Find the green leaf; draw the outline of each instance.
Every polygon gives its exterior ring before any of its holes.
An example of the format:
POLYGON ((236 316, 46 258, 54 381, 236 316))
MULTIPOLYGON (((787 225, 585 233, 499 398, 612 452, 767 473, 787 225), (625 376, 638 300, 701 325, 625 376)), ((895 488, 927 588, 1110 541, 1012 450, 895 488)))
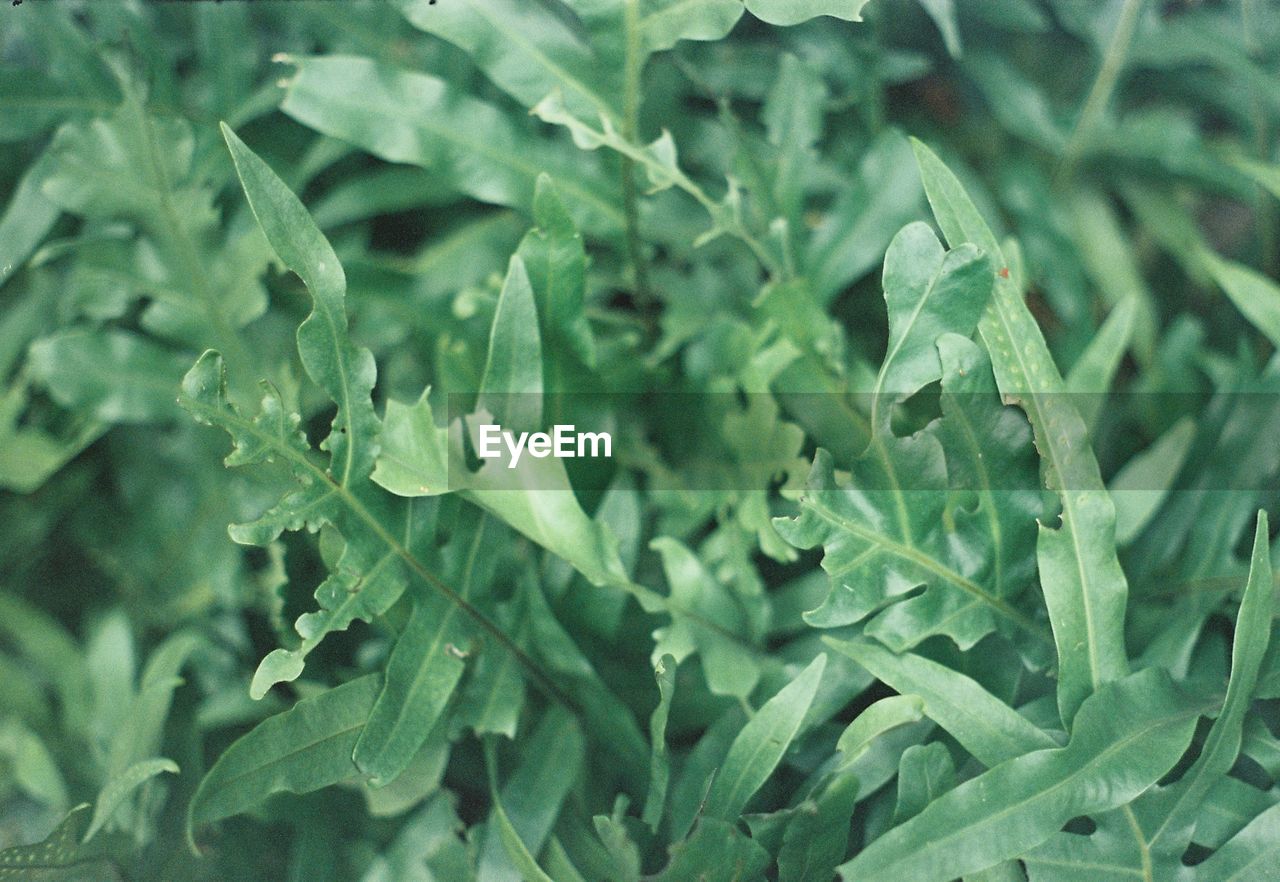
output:
POLYGON ((695 240, 694 246, 708 243, 725 234, 731 235, 743 242, 763 265, 775 274, 781 274, 781 263, 776 254, 748 229, 742 215, 742 198, 735 181, 730 179, 726 194, 719 200, 713 198, 679 167, 675 143, 669 131, 664 131, 657 139, 646 145, 636 143, 624 136, 607 117, 601 117, 599 129, 594 128, 567 109, 559 92, 551 92, 529 112, 547 123, 566 127, 580 149, 593 151, 605 146, 629 160, 644 171, 650 185, 650 193, 659 193, 674 187, 691 196, 710 216, 713 225, 695 240))
POLYGON ((494 829, 499 804, 506 815, 516 835, 531 855, 540 852, 551 832, 564 801, 580 774, 585 746, 581 731, 572 714, 561 708, 551 708, 520 743, 523 759, 505 783, 490 815, 490 822, 479 845, 479 882, 513 878, 519 868, 514 866, 500 824, 494 829), (545 758, 551 755, 559 757, 557 763, 546 763, 545 758))
POLYGON ((873 388, 872 413, 873 432, 879 430, 888 418, 889 396, 908 395, 941 377, 941 366, 935 343, 944 332, 970 336, 990 296, 994 269, 985 255, 972 245, 962 245, 946 252, 928 225, 918 221, 903 228, 891 242, 884 262, 883 287, 889 322, 888 348, 873 388))
MULTIPOLYGON (((482 652, 471 668, 469 676, 460 695, 453 717, 459 727, 470 727, 477 735, 500 734, 513 739, 525 704, 526 685, 518 661, 511 652, 482 652)), ((511 618, 498 618, 499 623, 510 626, 515 624, 511 618)))
POLYGON ((741 17, 744 9, 741 0, 643 0, 637 26, 644 53, 650 54, 672 48, 681 40, 719 40, 728 34, 741 17))
POLYGON ((955 786, 956 779, 954 762, 946 747, 937 741, 922 745, 914 745, 903 752, 899 765, 897 801, 892 824, 899 825, 916 816, 928 805, 955 786))
POLYGON ((964 674, 913 653, 894 654, 868 641, 843 641, 825 638, 825 642, 836 650, 849 656, 903 696, 923 703, 923 712, 954 737, 965 749, 986 766, 991 767, 1030 752, 1055 747, 1056 743, 1050 736, 964 674))
MULTIPOLYGON (((1113 207, 1105 196, 1096 189, 1075 186, 1065 205, 1070 214, 1071 234, 1076 243, 1085 268, 1112 310, 1108 323, 1122 305, 1131 300, 1135 300, 1132 337, 1135 357, 1143 366, 1150 362, 1154 353, 1157 329, 1155 300, 1149 287, 1143 278, 1136 255, 1113 207)), ((1069 374, 1068 387, 1072 386, 1069 374)))
POLYGON ((829 16, 848 21, 861 21, 861 11, 869 0, 746 0, 746 7, 754 16, 770 24, 787 26, 797 24, 819 16, 829 16))
POLYGON ((375 442, 379 426, 370 397, 377 376, 372 353, 349 342, 345 302, 346 279, 338 258, 303 206, 282 180, 224 124, 221 129, 249 203, 268 241, 282 263, 301 278, 311 295, 314 309, 297 331, 298 352, 309 375, 338 406, 330 436, 320 446, 332 454, 331 472, 339 485, 347 488, 370 473, 376 451, 375 442))
POLYGON ((1271 341, 1273 346, 1280 347, 1280 285, 1261 273, 1245 265, 1221 257, 1206 248, 1200 253, 1198 261, 1248 320, 1271 341))
POLYGON ((137 762, 109 780, 99 793, 94 808, 92 820, 82 840, 88 842, 108 822, 116 811, 132 793, 149 780, 163 773, 177 774, 180 770, 175 762, 165 758, 156 758, 137 762))
POLYGON ((837 193, 836 200, 807 240, 805 264, 819 302, 827 303, 849 284, 880 264, 888 244, 903 227, 917 217, 923 194, 918 174, 914 172, 910 142, 899 131, 888 129, 869 144, 853 175, 837 193))
POLYGON ((597 835, 611 859, 611 877, 624 882, 639 882, 641 877, 639 850, 627 830, 622 813, 626 809, 627 799, 619 798, 615 803, 612 816, 598 815, 593 816, 592 821, 597 835))
POLYGON ((708 818, 736 819, 756 792, 770 776, 800 729, 815 695, 826 663, 826 654, 821 654, 814 659, 797 678, 766 702, 743 728, 734 740, 706 798, 703 811, 708 818))
POLYGON ((154 757, 160 751, 165 726, 170 714, 175 689, 183 682, 178 675, 204 641, 196 633, 180 631, 169 637, 152 652, 143 670, 137 690, 123 709, 128 723, 117 730, 111 740, 107 752, 106 774, 111 779, 125 776, 129 769, 154 757))
POLYGON ((670 592, 667 605, 672 617, 671 624, 656 631, 652 659, 655 664, 668 654, 678 664, 695 652, 699 655, 707 685, 713 694, 736 696, 746 700, 759 682, 760 667, 746 642, 749 638, 749 623, 739 602, 719 580, 715 579, 693 552, 673 538, 663 536, 653 540, 650 545, 661 557, 670 592))
POLYGON ((593 585, 621 587, 629 591, 632 587, 619 557, 616 538, 606 524, 588 517, 574 495, 562 460, 549 457, 544 459, 522 460, 519 469, 510 470, 498 460, 490 460, 477 472, 466 474, 462 464, 453 465, 455 479, 464 489, 465 496, 541 546, 565 559, 593 585))
POLYGON ((1147 789, 1172 767, 1189 744, 1202 705, 1178 694, 1164 673, 1151 668, 1105 686, 1083 702, 1068 746, 1034 751, 1006 761, 943 795, 906 823, 881 836, 840 869, 843 879, 894 878, 943 882, 1018 856, 1060 830, 1072 818, 1125 804, 1147 789))
POLYGON ((6 778, 17 790, 60 815, 67 810, 68 796, 67 787, 54 756, 39 735, 15 716, 7 716, 0 724, 0 756, 7 761, 6 778))
POLYGON ((813 67, 802 62, 794 55, 788 53, 781 57, 777 77, 769 93, 761 115, 767 128, 768 140, 776 149, 771 185, 772 210, 785 220, 792 240, 787 247, 796 250, 796 232, 803 227, 802 211, 805 193, 804 171, 813 163, 816 154, 815 145, 822 136, 828 91, 821 77, 813 67))
POLYGON ((228 747, 201 781, 188 808, 188 831, 249 810, 276 792, 307 793, 359 775, 351 755, 381 688, 381 675, 369 674, 295 703, 288 711, 268 718, 228 747))
POLYGON ((577 220, 595 232, 619 231, 624 223, 616 184, 590 159, 538 137, 494 106, 461 93, 455 86, 430 75, 402 71, 361 57, 338 56, 289 58, 298 70, 289 82, 281 110, 303 124, 352 143, 388 161, 419 165, 452 185, 458 191, 484 202, 531 211, 539 174, 548 173, 568 200, 577 220))
POLYGON ((1174 481, 1184 464, 1196 434, 1196 425, 1190 418, 1183 417, 1149 447, 1133 456, 1114 476, 1109 486, 1116 508, 1116 536, 1118 544, 1125 545, 1134 539, 1150 521, 1172 488, 1174 481))
POLYGON ((920 721, 925 715, 925 701, 920 696, 904 694, 880 699, 863 710, 844 730, 837 741, 836 749, 841 755, 840 764, 842 768, 849 766, 862 756, 879 736, 894 729, 920 721))
POLYGON ((22 265, 53 226, 60 214, 60 208, 43 195, 42 186, 53 168, 53 154, 47 150, 26 168, 16 185, 0 219, 0 287, 4 284, 22 265))
POLYGON ((583 241, 551 177, 542 173, 537 180, 533 205, 536 226, 521 241, 518 252, 526 270, 534 293, 543 349, 543 372, 547 389, 557 392, 573 390, 575 385, 568 376, 572 363, 570 356, 588 367, 595 363, 595 343, 584 310, 587 261, 583 241))
MULTIPOLYGON (((58 130, 49 148, 52 165, 42 189, 44 196, 65 210, 94 219, 125 220, 141 229, 148 257, 139 259, 130 253, 122 281, 126 302, 145 294, 151 298, 141 315, 141 324, 150 332, 200 349, 210 345, 249 358, 237 330, 262 315, 267 307, 266 291, 257 280, 270 255, 256 229, 220 234, 212 187, 207 185, 197 166, 194 132, 188 119, 151 113, 133 85, 129 87, 123 102, 109 116, 80 123, 68 123, 58 130)), ((92 314, 102 307, 89 301, 83 307, 92 314)), ((123 305, 105 310, 119 313, 123 305)))
POLYGON ((551 4, 525 3, 514 0, 459 0, 441 5, 426 0, 398 0, 398 6, 412 25, 442 38, 465 50, 494 83, 528 108, 558 89, 574 112, 591 116, 598 114, 621 116, 618 96, 622 95, 621 71, 615 66, 601 66, 577 29, 553 12, 551 4))
POLYGON ((538 315, 530 281, 522 259, 517 255, 512 257, 493 318, 487 355, 475 408, 487 413, 506 430, 515 432, 534 431, 541 426, 543 384, 541 339, 538 326, 538 315))
MULTIPOLYGON (((538 544, 568 561, 594 585, 633 589, 619 556, 617 539, 607 525, 588 517, 572 492, 563 460, 553 457, 523 460, 519 468, 509 469, 501 460, 487 459, 478 471, 471 472, 463 460, 460 422, 452 426, 450 478, 468 498, 538 544)), ((532 289, 521 259, 517 254, 512 259, 491 328, 489 349, 477 399, 477 413, 468 419, 472 446, 478 447, 478 424, 495 422, 508 431, 528 431, 542 424, 543 382, 541 367, 542 347, 532 289)), ((437 443, 433 429, 418 444, 433 445, 437 443)))
POLYGON ((1280 199, 1280 166, 1273 164, 1262 163, 1243 158, 1238 158, 1232 162, 1239 169, 1250 176, 1259 184, 1278 199, 1280 199))
POLYGON ((893 439, 876 455, 856 460, 849 481, 841 483, 829 453, 819 449, 807 481, 799 518, 777 518, 773 523, 783 538, 800 548, 824 546, 822 565, 831 578, 831 591, 821 606, 805 614, 805 621, 816 627, 841 627, 875 614, 866 630, 896 649, 905 650, 936 633, 945 634, 966 649, 995 628, 997 617, 1042 640, 1039 627, 1018 609, 977 580, 991 551, 984 525, 970 519, 965 534, 944 533, 941 528, 947 500, 945 458, 936 437, 931 434, 893 439), (903 475, 912 482, 910 493, 891 488, 903 475), (921 584, 929 586, 923 594, 903 599, 900 595, 921 584))
POLYGON ((584 725, 596 741, 609 746, 621 785, 629 793, 641 793, 648 778, 648 749, 632 711, 603 679, 593 663, 556 618, 536 580, 526 577, 519 589, 524 593, 532 654, 562 689, 584 725))
POLYGON ((82 421, 64 436, 56 436, 35 425, 19 423, 30 398, 28 384, 20 381, 12 384, 0 397, 0 487, 19 493, 31 493, 44 484, 47 479, 99 437, 108 428, 92 420, 82 421))
MULTIPOLYGON (((1041 332, 1011 280, 997 273, 994 296, 978 327, 990 354, 997 384, 1006 401, 1020 405, 1028 414, 1044 464, 1045 483, 1061 498, 1061 524, 1056 528, 1041 524, 1037 548, 1040 576, 1058 650, 1060 714, 1068 727, 1083 699, 1104 683, 1121 677, 1129 670, 1123 630, 1128 585, 1115 551, 1113 504, 1103 485, 1098 465, 1089 446, 1085 424, 1064 393, 1066 389, 1041 332)), ((970 241, 1003 264, 1003 251, 961 184, 931 150, 920 141, 913 141, 926 192, 940 227, 951 246, 970 241)))
POLYGON ((0 591, 0 632, 18 657, 29 661, 33 667, 36 679, 51 683, 59 701, 68 727, 80 731, 87 729, 92 697, 90 690, 92 682, 85 655, 80 646, 60 622, 45 611, 14 593, 0 591))
POLYGON ((1138 874, 1153 868, 1157 878, 1183 873, 1181 861, 1210 800, 1210 795, 1225 779, 1240 754, 1245 716, 1251 705, 1271 631, 1270 614, 1274 591, 1268 548, 1266 512, 1259 512, 1247 587, 1240 607, 1232 650, 1231 674, 1224 703, 1207 735, 1196 761, 1173 783, 1146 791, 1116 817, 1118 811, 1097 819, 1098 831, 1089 837, 1059 835, 1028 857, 1028 866, 1044 868, 1059 866, 1084 867, 1103 864, 1138 874))
POLYGON ((296 627, 304 642, 296 649, 276 649, 263 660, 250 688, 254 697, 262 697, 273 684, 300 676, 306 655, 330 632, 344 629, 357 618, 369 620, 386 611, 404 590, 403 553, 380 525, 369 531, 370 510, 381 507, 368 498, 368 479, 376 457, 379 423, 370 400, 377 373, 371 352, 350 343, 345 308, 345 275, 331 247, 287 185, 224 124, 223 132, 252 210, 279 259, 302 278, 312 296, 313 310, 297 331, 298 352, 309 375, 338 406, 329 436, 320 444, 329 454, 329 468, 318 478, 304 441, 298 437, 296 415, 286 415, 276 392, 267 387, 260 416, 250 427, 225 403, 225 372, 220 359, 206 353, 184 380, 183 402, 201 421, 224 423, 240 441, 227 464, 243 464, 284 454, 304 486, 252 524, 233 527, 231 537, 243 543, 268 544, 284 530, 330 523, 349 526, 346 545, 332 575, 315 592, 321 610, 301 616, 296 627))
MULTIPOLYGON (((353 753, 353 760, 374 787, 389 783, 406 769, 443 713, 464 671, 463 656, 471 633, 457 607, 436 594, 418 602, 387 663, 384 686, 353 753)), ((450 546, 460 552, 446 571, 462 600, 469 602, 476 590, 491 577, 494 560, 481 554, 494 530, 482 516, 473 528, 461 529, 450 546)))
POLYGON ((966 528, 983 531, 990 546, 988 575, 983 578, 1000 597, 1017 598, 1035 579, 1036 520, 1043 515, 1044 506, 1038 486, 1038 470, 1030 429, 1022 415, 1000 402, 989 361, 977 343, 950 332, 939 337, 936 343, 943 369, 941 406, 943 418, 936 427, 945 451, 951 488, 977 493, 978 505, 973 510, 953 497, 950 512, 962 534, 966 528))
POLYGON ((955 8, 954 0, 917 0, 937 27, 942 36, 949 55, 953 58, 959 58, 962 53, 961 41, 955 8))
POLYGON ((1263 879, 1273 871, 1280 856, 1280 803, 1258 815, 1243 829, 1222 846, 1208 859, 1194 868, 1193 879, 1209 882, 1247 882, 1252 879, 1263 879))
POLYGON ((32 845, 15 846, 0 851, 0 880, 7 882, 125 882, 125 877, 116 861, 104 854, 98 844, 87 846, 83 844, 81 831, 88 822, 90 808, 86 803, 74 808, 43 841, 32 845))
POLYGON ((410 815, 388 847, 376 857, 362 878, 362 882, 435 882, 442 878, 470 879, 470 857, 458 834, 465 828, 457 815, 453 799, 447 792, 435 795, 421 808, 410 815))
POLYGON ((653 877, 654 882, 683 882, 694 879, 704 882, 745 882, 762 878, 769 861, 768 853, 729 822, 708 816, 700 819, 693 833, 687 840, 672 846, 670 861, 661 873, 653 877))
POLYGON ((34 342, 30 348, 28 366, 33 378, 48 389, 51 396, 61 405, 103 423, 133 423, 170 419, 175 415, 174 399, 183 371, 183 358, 166 350, 145 337, 124 331, 69 328, 34 342))
POLYGON ((485 750, 485 760, 488 774, 490 797, 493 803, 493 816, 498 826, 503 846, 522 879, 532 882, 554 882, 550 876, 539 867, 535 859, 511 822, 503 806, 496 779, 496 760, 494 756, 493 741, 488 741, 485 750))
POLYGON ((448 433, 445 427, 437 427, 428 397, 431 389, 425 388, 416 404, 408 405, 388 399, 380 437, 381 445, 371 478, 375 483, 400 496, 438 495, 449 491, 448 433))
POLYGON ((1065 379, 1066 390, 1071 393, 1087 429, 1092 433, 1096 428, 1107 393, 1111 388, 1116 372, 1133 336, 1139 300, 1129 297, 1115 306, 1086 349, 1073 365, 1065 379))
POLYGON ((778 882, 806 882, 810 880, 833 878, 836 867, 847 852, 849 823, 859 795, 859 780, 850 771, 834 777, 821 793, 801 804, 784 832, 783 843, 778 855, 778 882))
POLYGON ((670 762, 666 740, 666 732, 671 705, 674 695, 677 662, 671 655, 663 655, 654 667, 659 691, 659 702, 650 718, 650 740, 652 747, 650 763, 650 783, 643 809, 642 818, 656 833, 665 810, 666 798, 670 774, 670 762))
POLYGON ((824 604, 804 617, 818 628, 849 625, 875 613, 866 631, 901 651, 936 633, 945 634, 966 649, 999 625, 1045 640, 1040 627, 1010 602, 1030 582, 1028 522, 1040 509, 1029 465, 1026 433, 998 403, 980 355, 961 335, 971 333, 989 296, 993 279, 989 262, 972 246, 946 252, 924 224, 911 224, 896 236, 885 261, 884 288, 890 323, 889 348, 872 389, 870 446, 853 464, 847 482, 836 477, 831 457, 819 449, 808 481, 799 519, 773 521, 781 536, 801 548, 824 546, 823 568, 831 575, 832 590, 824 604), (944 381, 944 420, 906 438, 896 436, 889 425, 893 404, 941 377, 944 381), (983 495, 980 511, 954 510, 956 499, 947 489, 977 490, 983 495), (923 594, 900 598, 917 584, 927 586, 923 594))

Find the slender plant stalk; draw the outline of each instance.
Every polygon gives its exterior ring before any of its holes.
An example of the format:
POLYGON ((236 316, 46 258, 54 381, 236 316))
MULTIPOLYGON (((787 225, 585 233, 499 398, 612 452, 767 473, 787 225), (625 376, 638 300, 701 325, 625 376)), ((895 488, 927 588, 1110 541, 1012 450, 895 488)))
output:
MULTIPOLYGON (((624 102, 622 126, 623 138, 638 144, 640 83, 643 61, 640 37, 638 0, 626 0, 625 9, 626 46, 624 66, 624 102)), ((635 179, 635 165, 632 159, 624 155, 620 159, 628 256, 631 263, 637 298, 643 305, 651 302, 652 298, 639 230, 638 195, 635 179)))
MULTIPOLYGON (((1267 276, 1276 277, 1280 272, 1280 257, 1277 253, 1277 215, 1270 194, 1260 185, 1255 185, 1256 223, 1262 269, 1267 276)), ((1251 113, 1254 130, 1254 149, 1258 159, 1264 162, 1272 162, 1270 130, 1265 98, 1256 84, 1251 90, 1251 113)), ((1241 0, 1241 18, 1243 33, 1243 42, 1246 52, 1251 59, 1256 59, 1260 53, 1261 47, 1257 38, 1257 21, 1258 15, 1256 0, 1241 0)))
POLYGON ((1126 62, 1144 0, 1125 0, 1116 28, 1109 43, 1096 79, 1086 99, 1071 136, 1064 151, 1060 175, 1061 180, 1070 177, 1093 132, 1108 106, 1126 62))

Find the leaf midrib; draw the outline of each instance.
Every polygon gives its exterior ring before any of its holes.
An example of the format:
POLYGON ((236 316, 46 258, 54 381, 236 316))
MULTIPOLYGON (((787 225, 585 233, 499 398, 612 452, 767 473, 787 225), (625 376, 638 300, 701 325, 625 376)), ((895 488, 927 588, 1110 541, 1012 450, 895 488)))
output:
POLYGON ((346 506, 423 581, 443 594, 488 632, 510 653, 515 656, 547 693, 569 707, 577 707, 545 672, 498 627, 479 610, 445 583, 412 555, 348 489, 336 483, 328 472, 303 453, 287 445, 280 444, 276 438, 228 409, 212 407, 183 393, 179 400, 187 407, 204 415, 210 422, 234 425, 238 430, 258 437, 284 457, 299 465, 315 479, 329 484, 346 506))
POLYGON ((998 597, 992 595, 976 583, 927 554, 914 547, 903 545, 882 534, 851 522, 821 503, 817 497, 808 497, 805 501, 806 506, 828 523, 855 535, 867 542, 882 547, 886 552, 917 564, 985 603, 1039 641, 1052 647, 1053 640, 1023 614, 998 597))
MULTIPOLYGON (((411 125, 453 145, 458 149, 470 151, 488 158, 497 164, 518 172, 531 180, 535 180, 538 173, 545 170, 541 167, 518 159, 514 150, 506 155, 490 146, 490 142, 471 140, 460 136, 461 129, 435 126, 427 123, 419 117, 414 117, 411 125)), ((616 222, 621 226, 624 219, 622 213, 615 207, 590 191, 580 187, 570 178, 555 174, 556 183, 616 222)), ((367 110, 366 106, 354 101, 344 100, 334 95, 326 95, 325 100, 330 107, 345 107, 349 109, 367 110)), ((417 162, 407 162, 406 164, 427 168, 425 164, 417 162)), ((297 86, 290 86, 291 93, 297 86)))
MULTIPOLYGON (((1053 783, 1025 799, 1007 806, 994 813, 985 816, 978 822, 952 831, 940 838, 931 838, 914 853, 918 854, 936 849, 958 836, 968 835, 971 829, 996 821, 1031 803, 1044 800, 1063 788, 1067 787, 1115 754, 1128 749, 1135 743, 1144 739, 1153 732, 1175 725, 1186 719, 1197 717, 1216 706, 1216 702, 1203 702, 1199 705, 1176 714, 1152 720, 1148 725, 1127 733, 1124 738, 1113 742, 1105 747, 1084 764, 1053 783)), ((923 813, 895 830, 902 830, 908 825, 918 822, 923 813)), ((1069 745, 1061 748, 1050 748, 1051 752, 1071 750, 1069 745)), ((1016 762, 1020 757, 1007 761, 1016 762)))
MULTIPOLYGON (((352 732, 362 729, 366 723, 365 719, 344 728, 327 734, 312 741, 305 742, 277 755, 268 762, 257 763, 245 770, 224 778, 221 787, 214 793, 228 791, 234 783, 269 768, 274 765, 285 762, 294 757, 317 746, 347 736, 352 732)), ((192 800, 192 806, 196 805, 204 783, 192 800)), ((353 774, 359 773, 357 767, 352 763, 351 770, 353 774)))

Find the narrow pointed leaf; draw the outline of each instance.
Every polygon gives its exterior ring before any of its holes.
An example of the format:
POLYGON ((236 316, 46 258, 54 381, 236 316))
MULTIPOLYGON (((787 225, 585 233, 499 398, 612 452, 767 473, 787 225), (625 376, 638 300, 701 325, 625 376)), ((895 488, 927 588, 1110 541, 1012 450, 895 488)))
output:
POLYGON ((624 225, 616 186, 595 161, 570 148, 541 139, 495 106, 472 98, 444 79, 383 65, 366 58, 339 56, 290 58, 298 73, 290 79, 281 110, 298 121, 334 137, 344 139, 388 161, 420 166, 477 200, 531 213, 538 175, 547 173, 557 182, 579 221, 600 234, 618 230, 624 225))
POLYGON ((1196 762, 1177 782, 1151 797, 1138 813, 1142 819, 1160 818, 1159 824, 1147 826, 1152 851, 1169 853, 1171 858, 1180 857, 1190 840, 1202 805, 1211 787, 1235 765, 1241 747, 1245 716, 1251 704, 1272 629, 1274 587, 1269 547, 1268 520, 1265 511, 1259 511, 1248 580, 1238 614, 1231 655, 1231 673, 1223 706, 1209 731, 1196 762))
POLYGON ((1172 488, 1174 481, 1185 462, 1196 434, 1196 424, 1191 418, 1182 418, 1149 447, 1135 455, 1116 473, 1109 486, 1116 508, 1116 537, 1119 544, 1124 545, 1136 538, 1151 519, 1172 488))
POLYGON ((815 658, 799 676, 762 706, 736 737, 717 774, 704 806, 704 813, 708 818, 737 819, 749 800, 770 776, 799 730, 819 685, 827 657, 823 654, 815 658))
POLYGON ((1129 347, 1135 331, 1138 302, 1137 297, 1130 297, 1117 304, 1099 329, 1097 334, 1066 376, 1065 383, 1067 390, 1073 394, 1077 409, 1090 432, 1095 429, 1103 406, 1122 358, 1129 347))
POLYGON ((490 335, 488 352, 476 404, 477 410, 488 413, 504 430, 513 432, 534 431, 541 426, 543 384, 541 339, 538 324, 538 314, 529 277, 522 259, 517 255, 511 258, 495 312, 490 335))
POLYGON ((529 3, 518 0, 458 0, 439 4, 428 0, 397 0, 398 7, 414 26, 448 40, 469 53, 495 84, 529 108, 551 92, 559 90, 575 112, 593 117, 599 114, 619 116, 618 98, 622 91, 618 66, 602 66, 590 47, 584 41, 582 32, 569 21, 553 13, 551 4, 529 3), (538 34, 537 42, 527 39, 527 34, 538 34))
POLYGON ((893 729, 920 721, 925 715, 925 700, 919 696, 904 694, 880 699, 865 709, 851 722, 838 739, 836 749, 841 755, 841 767, 849 766, 863 755, 877 737, 893 729))
POLYGON ((671 655, 664 655, 657 663, 655 673, 659 690, 659 702, 650 719, 650 737, 652 748, 650 763, 650 781, 642 816, 644 821, 656 832, 665 810, 666 797, 670 775, 670 762, 666 740, 666 729, 675 688, 675 678, 677 663, 671 655))
POLYGON ((490 794, 493 804, 493 817, 498 827, 503 846, 516 869, 520 872, 521 878, 530 882, 555 882, 547 873, 543 871, 511 822, 502 803, 496 780, 495 761, 492 741, 486 744, 486 765, 488 769, 490 794))
POLYGON ((1009 760, 944 794, 911 820, 881 836, 840 869, 843 879, 900 878, 931 882, 944 882, 1018 856, 1048 838, 1074 817, 1123 805, 1148 788, 1173 766, 1189 743, 1202 705, 1179 694, 1163 673, 1153 668, 1107 685, 1084 702, 1068 746, 1035 751, 1009 760))
POLYGON ((296 703, 290 710, 267 719, 227 748, 199 784, 188 811, 188 830, 244 812, 277 792, 307 793, 360 774, 350 756, 379 693, 381 677, 372 673, 296 703))
POLYGON ((923 713, 946 730, 979 761, 991 767, 1028 752, 1056 747, 1056 743, 1050 736, 964 674, 912 653, 894 654, 868 641, 841 641, 827 638, 828 645, 850 657, 901 694, 923 702, 923 713))
POLYGON ((370 397, 377 373, 371 352, 350 343, 345 305, 346 277, 335 253, 304 207, 283 181, 224 124, 222 130, 251 209, 280 261, 303 280, 313 300, 313 311, 297 330, 299 356, 309 375, 338 406, 332 432, 321 447, 332 454, 331 475, 345 488, 370 474, 376 454, 375 442, 379 426, 370 397))
POLYGON ((137 762, 107 782, 100 792, 95 803, 92 819, 84 836, 85 843, 93 838, 111 818, 115 812, 133 792, 151 779, 163 773, 177 774, 180 770, 175 762, 165 758, 155 758, 137 762))
MULTIPOLYGON (((462 657, 471 633, 457 605, 435 595, 418 602, 388 661, 383 688, 355 747, 352 759, 375 787, 391 782, 407 768, 443 714, 465 669, 462 657)), ((449 550, 451 566, 445 570, 461 599, 469 602, 479 587, 491 578, 494 561, 483 554, 486 543, 493 541, 494 527, 482 516, 473 528, 460 529, 449 550)))

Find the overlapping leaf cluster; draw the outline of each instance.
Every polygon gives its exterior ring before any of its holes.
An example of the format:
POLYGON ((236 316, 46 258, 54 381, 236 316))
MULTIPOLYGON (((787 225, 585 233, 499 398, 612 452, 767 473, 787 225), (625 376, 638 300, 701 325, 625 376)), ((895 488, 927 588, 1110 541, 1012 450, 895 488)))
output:
POLYGON ((1280 464, 1280 210, 1279 16, 1269 5, 875 0, 401 0, 383 4, 22 4, 0 31, 0 177, 9 193, 0 226, 0 879, 721 880, 1264 880, 1280 860, 1280 681, 1271 532, 1280 464), (473 460, 478 422, 532 430, 575 420, 611 429, 611 460, 535 460, 522 471, 473 460))

